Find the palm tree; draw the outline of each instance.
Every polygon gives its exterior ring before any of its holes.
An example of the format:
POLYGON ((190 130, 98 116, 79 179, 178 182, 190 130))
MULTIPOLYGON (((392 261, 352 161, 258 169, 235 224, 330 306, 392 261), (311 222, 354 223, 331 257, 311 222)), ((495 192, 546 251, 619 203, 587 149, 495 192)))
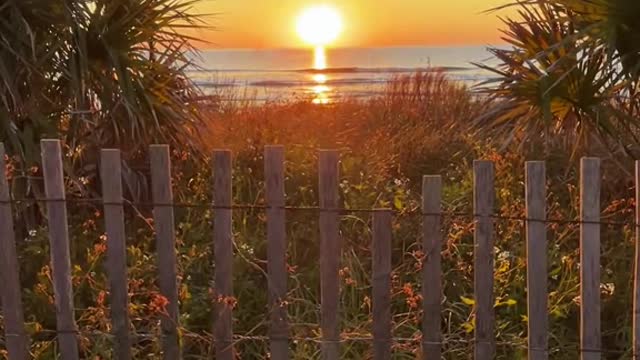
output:
POLYGON ((577 38, 584 41, 581 46, 585 48, 603 48, 611 54, 614 65, 621 65, 625 74, 635 82, 640 76, 640 23, 637 18, 640 14, 640 2, 632 0, 554 0, 548 2, 564 8, 571 16, 571 21, 575 26, 577 38))
POLYGON ((183 30, 201 26, 199 18, 191 12, 194 1, 163 0, 3 0, 0 4, 0 141, 5 142, 9 152, 26 168, 39 163, 39 139, 49 136, 63 139, 69 152, 77 160, 93 162, 97 148, 111 146, 122 148, 129 155, 135 154, 152 142, 163 142, 195 147, 197 129, 202 119, 195 102, 200 93, 186 75, 186 69, 193 64, 190 55, 194 51, 193 40, 183 30))
POLYGON ((478 122, 483 130, 491 129, 496 138, 510 140, 516 138, 525 141, 543 138, 547 143, 552 139, 561 140, 575 151, 591 146, 602 147, 611 151, 622 151, 632 156, 640 142, 638 138, 640 122, 634 117, 639 113, 637 107, 640 42, 632 40, 640 38, 640 28, 633 19, 640 15, 640 5, 634 0, 538 0, 534 1, 519 1, 514 4, 518 9, 516 17, 504 19, 503 38, 511 47, 489 49, 499 61, 499 66, 478 65, 494 74, 495 78, 481 85, 480 89, 494 100, 494 105, 478 122))

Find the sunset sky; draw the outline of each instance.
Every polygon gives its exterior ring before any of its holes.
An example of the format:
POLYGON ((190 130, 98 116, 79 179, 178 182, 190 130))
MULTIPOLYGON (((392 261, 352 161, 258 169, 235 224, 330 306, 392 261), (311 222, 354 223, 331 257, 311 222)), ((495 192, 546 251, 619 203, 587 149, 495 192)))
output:
POLYGON ((498 43, 498 28, 500 24, 496 14, 486 14, 482 11, 504 4, 507 0, 293 0, 204 0, 197 8, 198 13, 217 14, 206 18, 208 24, 217 27, 216 31, 201 31, 196 35, 213 43, 203 47, 222 48, 267 48, 298 47, 305 46, 296 33, 296 18, 306 8, 316 5, 326 5, 336 8, 342 15, 344 26, 344 32, 332 46, 341 47, 358 47, 421 45, 449 45, 498 43))

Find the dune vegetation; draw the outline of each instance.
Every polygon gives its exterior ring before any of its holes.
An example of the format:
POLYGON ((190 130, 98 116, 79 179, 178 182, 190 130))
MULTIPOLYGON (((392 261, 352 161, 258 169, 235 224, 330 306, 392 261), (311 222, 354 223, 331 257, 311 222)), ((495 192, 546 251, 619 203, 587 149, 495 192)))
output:
MULTIPOLYGON (((444 208, 451 213, 472 212, 472 159, 491 159, 497 164, 498 215, 524 216, 523 161, 542 158, 535 144, 497 148, 490 137, 479 136, 473 124, 488 102, 461 85, 448 80, 443 73, 424 73, 398 79, 391 84, 386 95, 365 101, 346 100, 327 106, 316 106, 306 101, 266 104, 222 103, 207 108, 208 125, 200 131, 207 144, 202 152, 207 155, 213 148, 228 148, 234 152, 234 203, 256 205, 264 204, 263 146, 278 143, 286 147, 287 205, 317 206, 317 148, 333 148, 342 150, 340 195, 346 208, 388 207, 395 209, 393 249, 393 308, 397 358, 414 358, 419 348, 421 315, 420 277, 423 255, 420 246, 420 183, 423 174, 441 174, 444 179, 444 208)), ((103 267, 106 247, 101 205, 70 204, 74 292, 83 358, 110 358, 111 344, 109 316, 108 285, 103 267)), ((212 247, 211 210, 176 208, 178 244, 181 324, 186 358, 212 357, 212 247)), ((236 346, 241 358, 262 358, 267 351, 267 316, 265 215, 261 209, 234 211, 234 288, 237 302, 234 318, 235 333, 241 337, 236 346)), ((320 345, 310 340, 319 336, 319 248, 317 212, 287 212, 289 286, 288 309, 291 317, 294 358, 317 357, 320 345)), ((342 217, 341 321, 345 358, 365 359, 370 357, 370 343, 360 340, 371 335, 371 255, 370 220, 368 214, 352 214, 342 217)), ((467 359, 473 336, 473 219, 462 216, 445 218, 446 243, 443 250, 445 355, 450 359, 467 359)), ((160 355, 159 319, 166 304, 158 289, 151 209, 139 206, 127 212, 130 309, 134 330, 142 335, 135 345, 136 357, 160 355)), ((526 318, 524 223, 504 220, 496 223, 496 298, 498 354, 502 359, 525 358, 526 318)), ((551 342, 554 358, 572 359, 577 357, 579 300, 578 228, 576 224, 549 225, 551 342)), ((18 241, 29 331, 34 335, 33 355, 42 359, 53 358, 55 320, 46 228, 35 220, 18 241)), ((603 318, 605 347, 625 352, 630 336, 631 277, 634 227, 630 226, 603 227, 603 318)), ((576 164, 567 148, 553 143, 548 160, 550 218, 573 219, 577 216, 578 196, 576 164)), ((205 204, 211 200, 211 174, 207 159, 174 147, 172 154, 176 202, 205 204)), ((604 160, 604 215, 608 220, 633 221, 633 183, 616 164, 604 160)), ((34 214, 33 206, 16 207, 18 214, 34 214)), ((606 150, 592 155, 610 156, 606 150)), ((143 165, 136 171, 146 173, 143 165)))
MULTIPOLYGON (((150 200, 146 145, 154 141, 171 143, 175 202, 205 204, 212 200, 209 155, 215 147, 234 151, 234 204, 264 205, 263 146, 277 143, 286 147, 286 201, 289 206, 317 206, 317 148, 332 148, 341 150, 341 203, 347 208, 394 208, 392 288, 395 359, 420 358, 421 297, 420 188, 423 174, 443 175, 445 211, 452 213, 472 213, 472 160, 489 159, 496 164, 497 214, 506 217, 524 216, 524 162, 531 159, 547 161, 549 218, 570 220, 578 217, 578 158, 585 155, 603 158, 603 218, 621 224, 602 227, 602 308, 604 359, 630 359, 633 256, 635 247, 633 161, 637 152, 637 67, 632 61, 639 52, 621 43, 611 49, 607 29, 594 33, 592 29, 612 23, 600 6, 615 6, 608 2, 583 8, 568 0, 543 1, 522 5, 519 17, 506 21, 506 38, 513 46, 511 50, 493 50, 501 60, 494 81, 472 90, 437 71, 396 78, 382 95, 369 99, 344 99, 320 107, 303 99, 277 103, 201 102, 200 91, 184 77, 186 42, 175 31, 148 38, 111 37, 107 34, 149 35, 129 30, 90 36, 141 14, 152 14, 149 24, 162 23, 176 31, 184 9, 164 7, 175 2, 162 0, 94 1, 105 10, 97 13, 89 8, 63 9, 52 5, 38 12, 19 2, 0 7, 1 33, 19 34, 39 24, 40 34, 50 36, 47 20, 83 35, 42 42, 68 50, 78 41, 96 53, 60 51, 42 63, 30 63, 48 50, 28 47, 29 39, 10 40, 15 48, 0 47, 0 70, 14 69, 0 74, 6 81, 0 84, 2 129, 0 139, 8 145, 7 170, 16 198, 41 198, 42 178, 37 157, 37 138, 47 136, 62 138, 66 152, 68 192, 74 197, 99 197, 98 148, 106 146, 122 147, 127 166, 126 198, 143 203, 150 200), (71 14, 86 21, 75 28, 65 16, 71 14), (142 4, 137 13, 127 15, 128 3, 142 4), (34 70, 35 66, 51 66, 48 76, 34 70), (74 93, 74 81, 84 84, 83 92, 74 93), (165 52, 149 46, 164 40, 165 52), (102 108, 76 113, 92 103, 102 108), (112 76, 123 67, 129 76, 112 76)), ((101 204, 69 203, 73 287, 82 359, 112 358, 107 277, 104 268, 106 244, 101 204)), ((186 359, 212 358, 213 277, 211 209, 176 207, 181 339, 186 359)), ((236 349, 241 359, 263 359, 268 351, 265 215, 262 209, 234 210, 234 273, 236 349)), ((33 359, 56 359, 55 311, 45 213, 38 201, 14 205, 24 306, 33 359)), ((292 359, 319 357, 319 330, 318 213, 293 210, 287 213, 289 287, 288 308, 291 324, 292 359)), ((167 302, 159 293, 152 216, 149 206, 126 207, 131 330, 138 334, 134 346, 134 358, 159 358, 161 350, 160 320, 167 302)), ((372 344, 358 339, 371 337, 371 223, 367 213, 342 216, 341 322, 343 359, 369 359, 372 344)), ((497 359, 526 359, 527 304, 524 223, 500 219, 496 224, 496 265, 495 276, 497 359)), ((468 359, 473 340, 473 218, 447 215, 445 222, 443 315, 444 349, 446 359, 468 359)), ((578 224, 549 224, 549 305, 551 358, 578 359, 579 287, 578 224)), ((624 36, 637 36, 637 27, 616 16, 624 36)), ((622 11, 638 11, 634 0, 622 11)))

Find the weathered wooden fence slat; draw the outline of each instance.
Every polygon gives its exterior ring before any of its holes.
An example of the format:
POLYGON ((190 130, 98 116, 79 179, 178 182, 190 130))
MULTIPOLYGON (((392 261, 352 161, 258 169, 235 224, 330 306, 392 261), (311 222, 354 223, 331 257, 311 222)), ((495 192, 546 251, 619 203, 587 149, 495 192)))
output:
POLYGON ((339 152, 331 150, 321 150, 319 156, 319 195, 320 213, 319 217, 320 233, 320 261, 321 283, 321 321, 322 341, 321 348, 323 360, 336 360, 340 358, 340 333, 338 313, 339 312, 340 288, 339 270, 341 255, 341 241, 339 231, 339 214, 337 210, 339 206, 339 152))
POLYGON ((392 212, 387 210, 382 210, 374 213, 373 218, 372 270, 372 295, 373 317, 373 360, 391 360, 392 339, 391 296, 391 276, 392 266, 391 262, 392 248, 392 212))
POLYGON ((636 161, 635 166, 635 207, 635 247, 634 272, 633 310, 632 319, 632 352, 635 359, 640 358, 640 161, 636 161))
POLYGON ((59 140, 41 140, 42 161, 47 207, 50 246, 51 250, 51 261, 56 309, 56 324, 62 360, 79 360, 78 348, 77 329, 74 310, 71 271, 70 248, 68 226, 61 145, 59 140))
POLYGON ((4 289, 0 292, 2 303, 2 313, 4 318, 5 336, 9 360, 26 360, 28 356, 28 336, 25 331, 18 261, 16 249, 16 239, 14 229, 10 190, 6 172, 5 150, 4 144, 0 143, 0 280, 4 289))
POLYGON ((235 303, 232 278, 233 264, 232 205, 232 155, 230 151, 224 150, 215 150, 213 156, 213 169, 214 183, 213 187, 214 235, 215 287, 214 291, 216 303, 214 327, 214 332, 216 343, 216 360, 230 360, 234 359, 232 313, 235 303))
POLYGON ((168 301, 166 309, 167 314, 161 317, 163 358, 167 360, 173 360, 182 358, 178 335, 178 307, 177 266, 175 238, 175 226, 171 172, 170 150, 167 145, 151 145, 150 150, 151 180, 152 186, 154 226, 156 235, 157 261, 159 276, 159 286, 160 292, 168 301))
POLYGON ((580 231, 580 316, 581 360, 596 360, 601 358, 601 337, 600 304, 600 241, 600 191, 601 187, 600 168, 600 160, 595 158, 583 158, 581 162, 580 179, 580 218, 581 222, 580 231))
POLYGON ((546 172, 544 162, 527 162, 525 172, 525 189, 526 211, 526 241, 527 273, 528 337, 528 359, 533 360, 548 360, 548 345, 547 266, 546 206, 546 172))
POLYGON ((271 359, 278 360, 284 360, 289 358, 289 331, 286 300, 287 294, 287 267, 286 254, 287 248, 285 214, 285 180, 284 150, 283 146, 267 146, 265 150, 265 177, 267 212, 267 240, 269 308, 270 314, 271 359))
POLYGON ((121 155, 119 150, 111 149, 103 149, 101 153, 101 168, 100 173, 102 185, 104 208, 104 217, 107 240, 107 259, 106 264, 109 281, 110 303, 112 330, 115 339, 114 358, 120 360, 126 360, 131 359, 130 325, 128 312, 127 261, 126 240, 124 216, 122 178, 121 155))
POLYGON ((474 213, 475 221, 474 242, 475 246, 474 257, 474 276, 475 308, 475 360, 488 360, 493 358, 495 345, 494 322, 494 298, 493 294, 494 284, 494 223, 493 216, 495 197, 494 182, 495 172, 493 163, 488 161, 474 161, 474 213))
POLYGON ((441 264, 442 238, 442 178, 438 176, 425 176, 423 180, 422 193, 423 242, 422 246, 424 257, 422 280, 423 308, 424 306, 422 330, 423 334, 422 349, 425 359, 440 359, 442 350, 441 319, 441 305, 443 293, 442 288, 442 271, 441 264))

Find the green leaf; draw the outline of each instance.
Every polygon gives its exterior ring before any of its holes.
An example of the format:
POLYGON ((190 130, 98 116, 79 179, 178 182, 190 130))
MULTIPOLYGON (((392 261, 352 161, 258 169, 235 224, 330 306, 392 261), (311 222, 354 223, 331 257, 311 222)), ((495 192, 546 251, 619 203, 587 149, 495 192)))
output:
POLYGON ((473 299, 462 296, 460 297, 463 303, 469 306, 474 306, 475 304, 475 300, 473 299))
POLYGON ((394 198, 394 207, 398 210, 403 210, 404 208, 404 204, 403 200, 399 197, 397 196, 395 197, 394 198))

